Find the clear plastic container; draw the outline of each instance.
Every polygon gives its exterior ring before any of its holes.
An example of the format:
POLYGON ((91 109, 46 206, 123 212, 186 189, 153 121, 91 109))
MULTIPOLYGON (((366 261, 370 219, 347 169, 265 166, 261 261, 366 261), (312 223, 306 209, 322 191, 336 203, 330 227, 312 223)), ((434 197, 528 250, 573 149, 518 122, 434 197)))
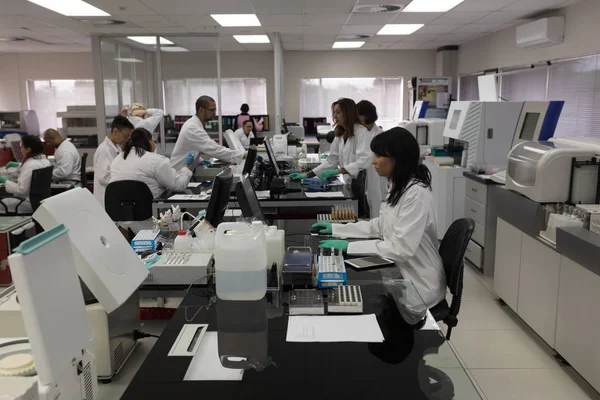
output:
POLYGON ((266 267, 267 261, 266 241, 263 223, 255 220, 251 225, 244 223, 222 223, 218 226, 215 241, 215 251, 216 291, 219 298, 225 300, 233 300, 250 301, 259 300, 266 295, 267 279, 266 267))
POLYGON ((180 230, 177 237, 175 238, 174 243, 174 250, 179 251, 190 251, 192 247, 193 239, 193 238, 189 236, 186 230, 180 230))
POLYGON ((277 264, 278 271, 281 271, 282 267, 283 260, 285 253, 285 231, 281 230, 278 230, 276 226, 269 226, 266 233, 267 253, 267 259, 266 268, 270 270, 273 263, 277 264))

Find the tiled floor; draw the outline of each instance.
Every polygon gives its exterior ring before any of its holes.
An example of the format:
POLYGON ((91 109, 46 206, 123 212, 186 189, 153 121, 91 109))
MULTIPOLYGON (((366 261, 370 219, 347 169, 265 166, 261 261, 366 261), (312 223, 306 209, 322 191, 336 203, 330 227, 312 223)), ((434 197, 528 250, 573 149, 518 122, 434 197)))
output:
POLYGON ((465 273, 463 304, 459 316, 459 326, 453 330, 450 345, 468 370, 468 374, 486 400, 555 400, 573 400, 600 399, 600 395, 570 368, 564 368, 555 360, 550 349, 516 317, 508 307, 503 307, 496 301, 492 288, 493 280, 484 276, 467 266, 465 273))

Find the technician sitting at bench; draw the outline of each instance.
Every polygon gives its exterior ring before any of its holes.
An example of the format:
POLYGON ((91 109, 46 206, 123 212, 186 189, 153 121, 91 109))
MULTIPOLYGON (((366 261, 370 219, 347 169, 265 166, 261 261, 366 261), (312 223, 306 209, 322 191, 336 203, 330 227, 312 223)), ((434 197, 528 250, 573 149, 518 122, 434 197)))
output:
POLYGON ((190 168, 194 161, 194 152, 188 153, 184 160, 183 167, 178 171, 171 167, 169 159, 161 155, 154 153, 156 147, 150 132, 142 127, 133 131, 130 138, 124 145, 122 153, 115 158, 110 167, 111 175, 110 183, 125 180, 133 180, 145 183, 155 199, 167 190, 179 192, 186 189, 192 175, 190 168))
POLYGON ((58 131, 54 129, 47 129, 43 135, 44 141, 50 146, 55 149, 55 158, 56 164, 53 170, 53 181, 57 182, 64 181, 69 181, 75 183, 80 182, 81 178, 81 158, 76 147, 69 141, 64 139, 58 131))

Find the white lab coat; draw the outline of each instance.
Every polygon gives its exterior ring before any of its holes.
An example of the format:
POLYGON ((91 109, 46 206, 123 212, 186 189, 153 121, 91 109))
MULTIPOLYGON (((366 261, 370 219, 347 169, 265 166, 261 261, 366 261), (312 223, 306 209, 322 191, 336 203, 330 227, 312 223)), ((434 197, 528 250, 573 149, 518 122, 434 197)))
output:
POLYGON ((205 130, 203 124, 195 114, 184 123, 179 134, 178 138, 171 156, 171 166, 179 171, 183 166, 185 158, 189 152, 194 152, 196 156, 195 164, 190 167, 193 171, 200 159, 209 160, 212 158, 216 158, 226 162, 242 163, 244 152, 236 151, 220 145, 211 138, 205 130))
MULTIPOLYGON (((45 155, 40 155, 29 159, 21 165, 17 183, 9 180, 5 184, 5 188, 7 193, 26 198, 26 199, 19 207, 19 212, 31 212, 32 209, 29 197, 32 175, 33 171, 39 169, 47 167, 51 165, 50 161, 46 157, 45 155)), ((10 211, 15 211, 16 206, 21 200, 7 198, 2 200, 8 207, 10 211)), ((0 206, 0 213, 4 213, 4 207, 0 206)))
POLYGON ((350 138, 344 143, 344 136, 335 137, 331 145, 329 156, 317 167, 313 171, 318 177, 325 169, 334 169, 343 168, 349 173, 344 175, 345 182, 350 183, 353 177, 355 179, 360 171, 368 168, 372 160, 372 154, 370 147, 372 136, 364 126, 356 124, 354 127, 354 136, 350 138))
MULTIPOLYGON (((374 217, 379 215, 382 202, 387 198, 388 190, 388 182, 387 178, 379 176, 371 162, 367 169, 366 186, 367 199, 369 204, 370 216, 374 217)), ((384 131, 379 126, 375 125, 370 131, 366 130, 371 134, 371 139, 384 131)))
POLYGON ((113 161, 122 150, 109 139, 108 135, 103 142, 99 145, 94 155, 93 165, 94 169, 94 195, 104 208, 104 199, 106 187, 110 181, 110 166, 113 161))
POLYGON ((80 182, 81 178, 81 158, 75 146, 69 140, 63 140, 56 150, 54 155, 55 159, 55 165, 53 171, 53 181, 62 181, 67 180, 75 182, 80 182))
POLYGON ((404 278, 412 281, 427 306, 431 308, 443 300, 446 295, 446 281, 441 259, 438 250, 437 227, 433 203, 432 190, 416 184, 408 188, 395 207, 386 203, 382 204, 379 217, 370 220, 347 225, 339 224, 333 224, 333 235, 337 237, 360 238, 381 238, 377 239, 353 242, 349 243, 347 251, 349 255, 377 255, 394 260, 397 268, 387 269, 382 270, 384 276, 394 278, 404 278))
POLYGON ((145 152, 140 158, 133 147, 125 160, 124 153, 119 154, 112 163, 110 169, 110 183, 125 180, 133 180, 145 183, 151 191, 154 198, 158 197, 166 190, 176 191, 180 192, 186 189, 192 174, 191 170, 185 167, 178 171, 170 167, 169 159, 161 155, 150 152, 145 152))
POLYGON ((164 111, 160 109, 147 109, 146 117, 144 118, 139 117, 135 116, 129 116, 128 119, 134 126, 134 128, 144 128, 153 133, 159 124, 161 120, 164 116, 164 111))
POLYGON ((238 138, 242 145, 246 150, 249 148, 250 144, 250 139, 255 138, 255 137, 252 131, 250 132, 248 136, 246 136, 243 130, 243 128, 238 128, 234 133, 237 138, 238 138))

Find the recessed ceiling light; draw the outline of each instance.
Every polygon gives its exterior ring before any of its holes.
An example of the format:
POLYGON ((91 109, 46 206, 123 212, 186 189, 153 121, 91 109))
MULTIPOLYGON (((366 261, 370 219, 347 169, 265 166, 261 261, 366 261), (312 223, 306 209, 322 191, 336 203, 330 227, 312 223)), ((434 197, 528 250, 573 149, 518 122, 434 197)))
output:
POLYGON ((446 12, 452 9, 464 1, 465 0, 413 0, 410 4, 403 9, 402 12, 446 12))
POLYGON ((246 44, 249 43, 270 43, 270 41, 267 35, 233 35, 234 39, 240 43, 246 44))
POLYGON ((260 22, 255 14, 211 14, 211 17, 216 21, 223 27, 242 27, 261 26, 260 22))
POLYGON ((365 43, 364 41, 343 41, 341 42, 335 42, 332 47, 334 49, 341 49, 358 48, 362 47, 365 43))
MULTIPOLYGON (((149 45, 156 45, 156 40, 155 36, 128 36, 127 38, 131 40, 142 44, 149 45)), ((160 44, 163 45, 173 45, 174 43, 169 40, 162 37, 160 37, 160 44)))
POLYGON ((413 33, 422 28, 425 24, 386 24, 376 35, 409 35, 413 33))
POLYGON ((125 63, 141 63, 144 61, 134 58, 114 58, 115 61, 117 61, 125 63))
POLYGON ((66 16, 79 16, 94 17, 109 16, 111 15, 98 8, 81 0, 27 0, 35 4, 66 16))
POLYGON ((189 50, 179 46, 162 46, 161 49, 162 52, 189 52, 189 50))

